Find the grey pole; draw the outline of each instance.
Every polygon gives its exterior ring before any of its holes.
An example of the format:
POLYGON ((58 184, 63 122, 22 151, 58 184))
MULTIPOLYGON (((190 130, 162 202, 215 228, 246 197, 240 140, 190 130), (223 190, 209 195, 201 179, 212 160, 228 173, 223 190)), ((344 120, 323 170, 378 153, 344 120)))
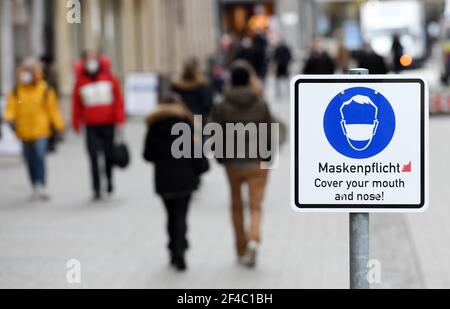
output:
POLYGON ((369 213, 355 213, 350 215, 350 289, 369 289, 370 287, 367 276, 369 256, 369 213))
MULTIPOLYGON (((369 213, 351 213, 349 222, 350 230, 350 289, 369 289, 370 285, 367 277, 369 256, 369 213)), ((357 69, 353 69, 349 71, 349 75, 368 75, 369 71, 366 69, 359 68, 357 69)))

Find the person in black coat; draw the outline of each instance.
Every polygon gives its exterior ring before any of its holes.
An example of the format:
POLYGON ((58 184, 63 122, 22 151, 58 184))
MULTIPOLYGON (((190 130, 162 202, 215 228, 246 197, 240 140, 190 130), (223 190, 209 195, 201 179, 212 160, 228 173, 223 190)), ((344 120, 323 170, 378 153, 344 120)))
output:
POLYGON ((321 43, 321 39, 317 36, 313 41, 311 53, 307 60, 303 70, 303 74, 334 74, 336 68, 334 62, 327 52, 322 49, 321 43))
POLYGON ((282 85, 285 81, 289 79, 290 72, 289 69, 290 64, 293 59, 291 50, 287 45, 283 39, 275 49, 273 57, 273 61, 276 68, 276 91, 277 97, 281 96, 283 92, 282 89, 282 85))
POLYGON ((261 80, 264 80, 266 74, 267 68, 267 54, 268 42, 266 36, 264 32, 257 32, 253 39, 253 51, 254 49, 252 63, 255 69, 256 73, 261 80))
POLYGON ((232 58, 231 64, 235 61, 239 60, 243 60, 248 62, 249 63, 253 66, 254 69, 255 65, 255 61, 254 63, 255 55, 255 49, 253 45, 254 44, 253 40, 249 37, 245 37, 240 40, 240 41, 233 59, 232 58))
POLYGON ((393 69, 396 74, 400 73, 402 69, 401 61, 401 57, 402 57, 404 53, 404 49, 401 43, 400 37, 397 33, 393 37, 392 51, 393 63, 393 69))
POLYGON ((366 43, 363 50, 360 55, 358 61, 358 67, 368 69, 370 74, 388 74, 388 69, 386 63, 383 57, 377 54, 368 43, 366 43))
POLYGON ((178 137, 171 134, 172 127, 176 124, 188 124, 191 128, 191 133, 193 133, 193 115, 180 100, 177 96, 170 96, 165 98, 155 111, 147 117, 146 121, 148 130, 145 141, 144 158, 146 161, 154 163, 155 169, 155 181, 156 193, 161 196, 168 214, 168 232, 170 241, 168 247, 171 254, 171 263, 177 270, 182 271, 186 270, 185 252, 188 248, 188 242, 186 236, 188 227, 187 224, 187 217, 192 193, 198 189, 200 181, 200 175, 208 170, 209 166, 206 158, 198 159, 184 158, 180 159, 176 159, 172 153, 172 145, 178 137))
POLYGON ((213 105, 213 102, 211 90, 205 78, 198 68, 198 61, 195 59, 190 59, 185 64, 181 76, 174 77, 171 82, 171 91, 179 95, 190 111, 195 115, 201 115, 206 120, 213 105))

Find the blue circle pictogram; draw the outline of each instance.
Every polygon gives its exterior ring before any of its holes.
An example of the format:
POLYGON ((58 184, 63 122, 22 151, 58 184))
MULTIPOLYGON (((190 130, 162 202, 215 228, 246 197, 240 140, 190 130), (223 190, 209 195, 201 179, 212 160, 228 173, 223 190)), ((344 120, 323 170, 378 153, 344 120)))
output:
POLYGON ((355 87, 346 90, 335 96, 328 106, 324 118, 324 130, 328 141, 335 150, 344 156, 355 159, 363 159, 370 158, 382 152, 391 142, 395 132, 396 124, 395 114, 391 105, 387 99, 380 93, 372 89, 364 87, 355 87))

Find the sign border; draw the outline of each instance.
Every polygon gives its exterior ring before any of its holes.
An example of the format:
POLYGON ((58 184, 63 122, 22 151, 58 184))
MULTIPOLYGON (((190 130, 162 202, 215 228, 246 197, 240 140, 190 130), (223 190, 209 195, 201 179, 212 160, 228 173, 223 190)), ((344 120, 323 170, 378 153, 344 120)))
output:
POLYGON ((428 208, 429 204, 429 132, 429 106, 427 102, 429 101, 428 84, 422 77, 406 75, 401 76, 395 75, 298 75, 293 78, 291 82, 291 206, 295 212, 304 212, 309 213, 313 212, 336 213, 422 213, 428 208), (419 204, 371 204, 355 205, 351 204, 346 207, 342 204, 299 204, 299 197, 300 194, 298 189, 299 175, 299 124, 298 120, 299 116, 299 85, 303 83, 321 83, 325 84, 330 83, 356 83, 360 84, 369 83, 417 83, 420 85, 421 127, 421 195, 421 200, 419 204))

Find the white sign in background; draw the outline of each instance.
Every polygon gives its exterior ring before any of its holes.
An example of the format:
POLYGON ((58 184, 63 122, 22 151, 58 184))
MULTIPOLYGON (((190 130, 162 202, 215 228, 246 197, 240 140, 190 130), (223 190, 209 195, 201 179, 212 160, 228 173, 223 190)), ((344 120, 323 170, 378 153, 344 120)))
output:
MULTIPOLYGON (((294 170, 292 184, 293 206, 296 211, 333 212, 413 212, 422 211, 426 208, 428 199, 428 114, 427 93, 424 93, 425 103, 422 108, 421 95, 421 86, 419 82, 406 83, 402 82, 396 83, 392 78, 398 79, 398 76, 392 77, 390 82, 376 83, 364 82, 358 83, 341 81, 346 80, 365 79, 360 77, 345 76, 298 76, 291 85, 295 87, 295 81, 299 79, 336 78, 336 83, 299 83, 297 89, 292 89, 299 92, 298 102, 293 95, 293 103, 298 105, 298 157, 295 157, 295 134, 292 134, 292 148, 293 168, 298 160, 298 179, 296 187, 294 170), (395 132, 390 143, 382 152, 368 159, 352 159, 336 151, 328 140, 324 130, 324 116, 330 102, 340 93, 354 87, 366 87, 379 92, 389 101, 395 114, 396 122, 395 132), (400 173, 383 172, 379 173, 334 173, 319 171, 319 164, 340 167, 344 164, 348 166, 380 166, 393 165, 399 167, 400 173), (390 185, 386 187, 374 187, 374 181, 390 185), (425 149, 422 149, 421 140, 422 133, 425 139, 425 149), (422 193, 424 194, 424 206, 419 208, 422 193), (423 111, 425 117, 424 128, 422 128, 421 115, 423 111), (401 171, 411 163, 411 171, 401 171), (424 175, 422 175, 422 155, 424 157, 424 175), (422 191, 422 180, 425 185, 425 192, 422 191), (294 194, 298 191, 298 201, 294 194)), ((292 109, 293 129, 295 122, 295 108, 292 109)), ((376 79, 377 75, 364 78, 367 79, 376 79)))
MULTIPOLYGON (((7 124, 2 121, 2 136, 0 140, 0 156, 16 156, 21 154, 22 149, 21 144, 16 137, 14 133, 7 124)), ((3 115, 4 108, 6 99, 5 97, 0 97, 0 110, 2 111, 1 115, 3 115)))
POLYGON ((131 73, 127 74, 125 82, 125 102, 127 114, 133 116, 140 116, 148 114, 155 108, 158 103, 158 92, 159 82, 158 75, 154 73, 131 73))

